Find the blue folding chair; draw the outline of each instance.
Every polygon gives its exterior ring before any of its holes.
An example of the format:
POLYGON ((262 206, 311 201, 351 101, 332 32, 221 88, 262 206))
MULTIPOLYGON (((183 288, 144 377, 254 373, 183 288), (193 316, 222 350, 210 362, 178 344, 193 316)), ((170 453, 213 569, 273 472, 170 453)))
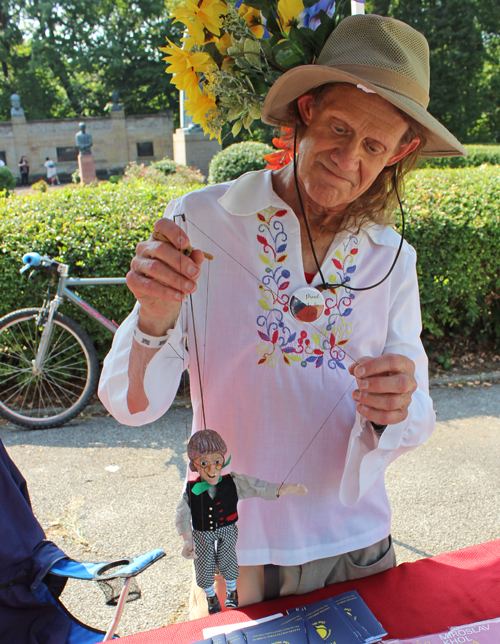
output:
POLYGON ((138 598, 141 594, 133 579, 144 570, 166 555, 162 550, 155 550, 134 558, 102 563, 77 562, 71 559, 53 543, 46 540, 44 531, 33 515, 26 482, 6 451, 0 439, 0 644, 92 644, 113 639, 129 594, 138 598), (95 629, 82 623, 67 611, 59 598, 68 578, 97 581, 105 592, 108 603, 116 604, 116 610, 111 624, 106 632, 95 629), (116 587, 123 582, 121 593, 116 587))

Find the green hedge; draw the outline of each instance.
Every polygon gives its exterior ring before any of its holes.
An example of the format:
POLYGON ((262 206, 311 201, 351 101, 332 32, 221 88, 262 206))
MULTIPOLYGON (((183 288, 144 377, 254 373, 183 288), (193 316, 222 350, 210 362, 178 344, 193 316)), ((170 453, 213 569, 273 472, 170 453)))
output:
MULTIPOLYGON (((408 184, 405 200, 407 220, 407 239, 417 249, 421 299, 425 331, 439 337, 446 334, 465 336, 500 338, 500 174, 496 168, 460 170, 418 170, 408 184)), ((137 243, 149 235, 154 221, 161 216, 168 201, 189 190, 135 182, 130 185, 102 184, 98 187, 74 187, 46 193, 0 200, 0 315, 24 307, 40 305, 42 300, 25 274, 19 276, 22 254, 33 250, 54 257, 69 264, 71 275, 83 277, 98 276, 126 276, 137 243)), ((121 323, 133 306, 133 298, 125 286, 89 287, 80 289, 80 295, 107 317, 121 323)), ((79 321, 90 333, 102 358, 109 346, 112 336, 67 302, 62 310, 79 321)))
POLYGON ((453 157, 431 158, 423 160, 420 164, 420 168, 454 168, 477 167, 485 164, 490 165, 500 165, 500 145, 464 145, 468 152, 468 157, 453 157))
MULTIPOLYGON (((97 187, 70 187, 47 193, 21 197, 15 196, 0 201, 0 282, 1 288, 0 317, 15 309, 42 305, 43 296, 37 292, 35 283, 27 278, 27 273, 19 274, 24 253, 32 251, 52 257, 70 265, 70 275, 76 277, 124 277, 128 271, 137 243, 150 235, 154 221, 163 215, 165 207, 170 200, 195 188, 175 188, 136 182, 130 185, 102 183, 97 187)), ((121 323, 133 306, 134 300, 126 286, 92 287, 80 288, 77 293, 109 319, 121 323)), ((89 332, 102 358, 109 349, 112 335, 90 319, 72 304, 65 302, 60 310, 76 320, 89 332)))
POLYGON ((267 164, 263 157, 276 151, 276 149, 264 143, 257 142, 243 141, 229 146, 215 155, 210 164, 209 170, 208 183, 213 184, 229 181, 237 178, 246 172, 259 170, 265 168, 267 164))
POLYGON ((408 219, 407 239, 417 250, 420 291, 424 328, 438 337, 451 333, 462 337, 472 335, 477 339, 481 336, 500 338, 500 173, 497 167, 457 170, 419 170, 408 183, 405 202, 408 219))

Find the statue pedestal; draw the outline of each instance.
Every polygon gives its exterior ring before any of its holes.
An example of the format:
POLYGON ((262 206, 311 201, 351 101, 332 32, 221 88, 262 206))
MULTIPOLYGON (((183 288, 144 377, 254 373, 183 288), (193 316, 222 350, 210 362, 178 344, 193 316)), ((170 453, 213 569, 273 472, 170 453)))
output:
POLYGON ((92 154, 88 154, 84 155, 80 154, 78 156, 78 164, 80 175, 80 184, 86 184, 94 182, 97 180, 96 176, 94 159, 92 154))
POLYGON ((202 128, 178 128, 173 136, 173 144, 174 160, 179 163, 199 169, 204 176, 208 177, 210 161, 217 152, 221 150, 221 146, 215 138, 211 140, 209 136, 204 134, 202 128))

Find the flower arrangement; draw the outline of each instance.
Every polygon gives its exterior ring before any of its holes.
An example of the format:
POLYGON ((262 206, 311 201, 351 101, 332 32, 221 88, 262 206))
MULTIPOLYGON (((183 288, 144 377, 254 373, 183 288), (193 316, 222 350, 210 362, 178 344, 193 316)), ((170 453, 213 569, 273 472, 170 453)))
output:
POLYGON ((279 76, 295 66, 314 63, 326 40, 337 24, 344 10, 345 0, 318 0, 249 0, 234 2, 234 0, 184 0, 173 13, 175 19, 185 25, 182 48, 169 41, 168 46, 160 48, 166 55, 164 59, 168 64, 166 72, 173 74, 172 82, 180 91, 184 90, 186 98, 184 105, 187 114, 211 137, 220 140, 223 125, 232 121, 232 133, 235 137, 243 127, 249 130, 253 121, 260 118, 263 103, 268 90, 279 76))

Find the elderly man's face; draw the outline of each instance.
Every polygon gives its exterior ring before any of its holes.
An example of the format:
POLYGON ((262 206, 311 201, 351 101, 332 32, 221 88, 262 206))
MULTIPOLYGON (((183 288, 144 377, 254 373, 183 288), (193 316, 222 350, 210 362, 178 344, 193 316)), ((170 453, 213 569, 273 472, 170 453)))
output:
POLYGON ((419 140, 415 139, 412 143, 400 145, 400 141, 408 126, 394 106, 376 94, 368 93, 350 84, 336 84, 326 91, 315 107, 313 97, 308 94, 299 98, 298 105, 303 120, 307 127, 300 140, 298 160, 299 176, 311 205, 328 210, 342 210, 366 191, 384 167, 393 164, 417 147, 419 140))

